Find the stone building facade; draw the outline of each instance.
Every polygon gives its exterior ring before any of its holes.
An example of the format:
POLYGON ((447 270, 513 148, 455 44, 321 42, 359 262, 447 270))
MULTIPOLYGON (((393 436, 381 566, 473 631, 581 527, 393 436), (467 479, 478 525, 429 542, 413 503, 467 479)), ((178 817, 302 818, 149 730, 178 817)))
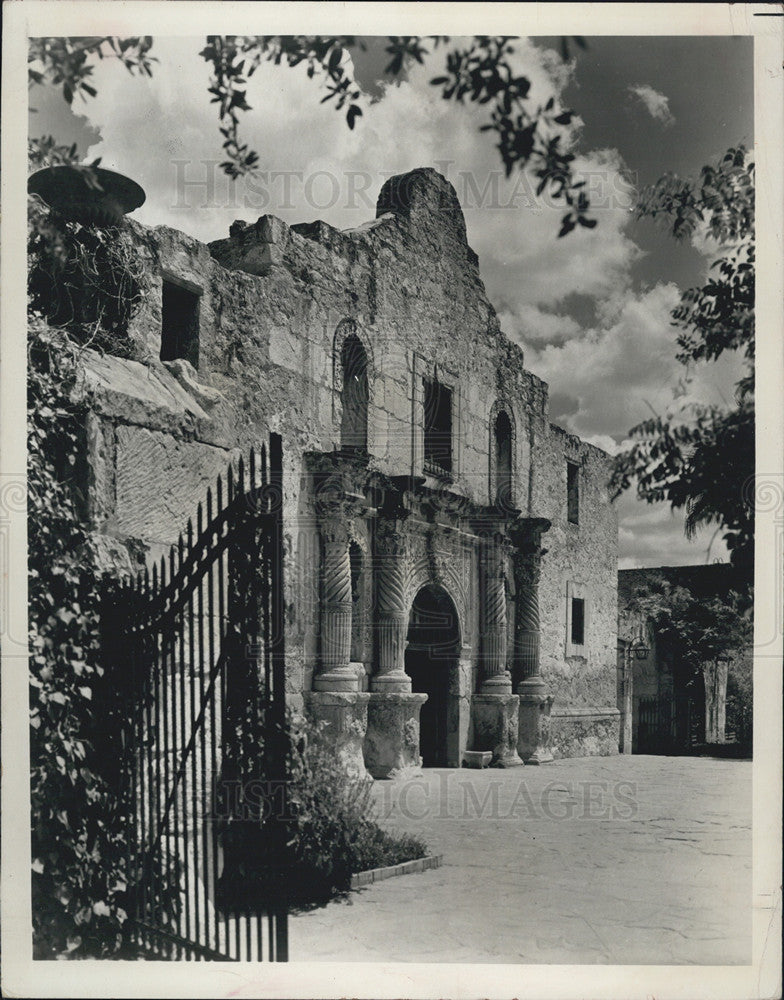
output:
POLYGON ((375 220, 342 233, 323 222, 289 226, 273 216, 232 226, 229 238, 207 245, 165 227, 148 229, 130 221, 126 236, 145 265, 144 296, 131 324, 132 358, 84 352, 85 382, 92 403, 88 422, 89 518, 107 560, 127 565, 158 557, 178 536, 207 487, 233 458, 275 431, 283 436, 286 567, 287 684, 291 703, 328 722, 341 756, 378 777, 417 762, 459 767, 465 750, 490 750, 500 766, 573 755, 617 753, 616 662, 617 612, 617 520, 607 492, 609 456, 549 423, 547 385, 524 367, 522 350, 505 336, 485 292, 455 191, 433 170, 422 169, 388 180, 380 193, 375 220))

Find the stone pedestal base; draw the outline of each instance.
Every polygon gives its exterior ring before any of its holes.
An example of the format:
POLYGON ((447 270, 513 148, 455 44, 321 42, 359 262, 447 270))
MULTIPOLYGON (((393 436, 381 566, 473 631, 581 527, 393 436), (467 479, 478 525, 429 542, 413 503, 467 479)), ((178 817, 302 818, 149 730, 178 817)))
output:
POLYGON ((337 757, 349 775, 358 777, 366 775, 363 752, 363 742, 366 737, 369 694, 357 692, 351 693, 313 691, 305 694, 305 704, 308 715, 315 722, 327 722, 323 737, 333 743, 337 757))
POLYGON ((482 682, 481 689, 481 694, 510 695, 513 693, 511 676, 507 670, 501 673, 486 679, 482 682))
POLYGON ((519 696, 512 694, 493 694, 483 693, 472 696, 472 710, 474 726, 474 749, 493 751, 492 767, 509 767, 522 765, 523 761, 517 753, 516 745, 518 740, 518 716, 519 696))
POLYGON ((370 692, 367 712, 367 732, 364 745, 365 767, 374 778, 387 778, 391 771, 406 767, 421 767, 419 744, 419 718, 421 706, 427 699, 427 694, 396 692, 370 692))
POLYGON ((359 682, 356 671, 352 666, 316 674, 313 680, 314 691, 322 693, 353 693, 359 691, 359 682))
POLYGON ((547 688, 541 678, 524 680, 518 687, 519 701, 519 720, 517 750, 524 763, 533 765, 551 762, 554 758, 550 748, 550 712, 553 699, 547 695, 547 688))
POLYGON ((370 682, 370 689, 373 692, 388 693, 411 693, 411 678, 404 672, 397 671, 374 676, 370 682))

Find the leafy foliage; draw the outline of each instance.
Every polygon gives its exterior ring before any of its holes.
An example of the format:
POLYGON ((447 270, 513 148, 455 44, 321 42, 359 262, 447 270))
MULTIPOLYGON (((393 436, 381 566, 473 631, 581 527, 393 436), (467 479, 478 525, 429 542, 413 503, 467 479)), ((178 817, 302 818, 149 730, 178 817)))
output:
POLYGON ((723 596, 706 596, 692 592, 689 588, 661 580, 649 584, 637 591, 625 611, 644 618, 653 628, 659 648, 683 671, 683 681, 699 677, 704 664, 715 661, 719 655, 729 655, 732 659, 727 680, 726 733, 732 733, 737 743, 750 746, 752 737, 753 673, 750 651, 753 638, 753 601, 750 587, 742 585, 723 596))
POLYGON ((96 55, 99 59, 116 58, 133 75, 152 76, 152 70, 155 59, 148 54, 153 42, 149 35, 122 39, 115 36, 98 37, 39 37, 30 39, 28 53, 28 82, 29 86, 47 81, 62 88, 64 99, 71 104, 77 95, 84 99, 96 96, 97 92, 90 82, 93 70, 90 58, 96 55))
POLYGON ((635 594, 626 611, 643 616, 653 627, 658 643, 669 651, 691 673, 699 673, 703 663, 715 660, 720 654, 731 653, 738 654, 751 643, 752 635, 751 599, 747 589, 730 590, 725 596, 705 596, 696 594, 686 587, 663 580, 650 583, 635 594))
POLYGON ((57 143, 53 136, 46 135, 41 137, 31 137, 28 141, 28 165, 31 170, 47 166, 55 166, 62 165, 77 166, 79 159, 76 142, 69 146, 57 143))
POLYGON ((578 225, 588 228, 595 228, 596 220, 587 219, 588 201, 584 181, 575 181, 571 174, 575 155, 561 149, 561 138, 554 126, 569 126, 574 116, 573 112, 556 108, 553 98, 533 112, 526 105, 530 86, 529 78, 516 75, 508 58, 514 54, 513 37, 474 37, 470 47, 447 53, 446 74, 431 80, 433 85, 442 87, 442 97, 446 100, 454 99, 460 103, 466 99, 481 104, 492 104, 491 121, 479 130, 495 132, 498 138, 498 148, 508 177, 515 166, 524 167, 530 160, 538 165, 534 173, 538 177, 537 196, 548 187, 553 197, 564 200, 570 211, 563 217, 559 236, 564 236, 578 225))
POLYGON ((32 873, 35 958, 106 956, 120 948, 124 920, 125 866, 124 822, 111 785, 101 776, 101 732, 112 730, 113 710, 99 658, 99 581, 81 518, 84 404, 75 402, 72 393, 77 375, 77 348, 65 333, 51 331, 40 321, 31 323, 28 362, 28 482, 32 873))
POLYGON ((674 325, 679 328, 677 360, 687 367, 686 392, 690 381, 689 365, 718 359, 725 351, 741 351, 747 372, 737 384, 735 407, 728 410, 685 401, 678 412, 648 419, 629 431, 635 444, 616 457, 612 483, 615 497, 636 482, 637 496, 648 502, 668 501, 674 509, 685 509, 687 537, 693 537, 699 526, 718 524, 734 564, 752 578, 754 512, 748 498, 754 473, 754 413, 753 390, 754 331, 754 166, 743 146, 730 149, 717 166, 704 166, 698 182, 667 175, 642 194, 637 216, 666 221, 675 239, 682 239, 704 229, 707 237, 716 242, 721 254, 712 265, 713 274, 703 287, 686 290, 672 315, 674 325))
POLYGON ((28 283, 31 316, 28 333, 28 533, 31 763, 34 947, 35 957, 98 957, 114 953, 121 946, 126 910, 126 821, 110 768, 117 757, 112 734, 120 731, 116 678, 106 678, 101 662, 101 579, 86 528, 86 419, 89 403, 78 383, 79 355, 85 345, 127 354, 127 325, 140 302, 139 265, 119 231, 91 229, 60 221, 35 198, 29 198, 28 283))
MULTIPOLYGON (((573 174, 574 154, 564 148, 563 130, 570 125, 575 113, 556 107, 553 99, 535 110, 528 106, 530 79, 513 71, 510 58, 515 52, 514 37, 474 36, 468 46, 448 53, 444 73, 431 81, 444 99, 490 105, 491 118, 480 130, 494 132, 507 176, 531 163, 538 181, 537 194, 547 191, 567 207, 558 235, 563 237, 577 227, 594 228, 597 221, 588 217, 589 203, 585 181, 578 181, 573 174)), ((263 62, 294 67, 305 62, 308 76, 320 82, 325 91, 321 103, 332 102, 337 111, 343 111, 350 130, 363 114, 362 92, 353 75, 349 51, 363 45, 353 36, 212 36, 208 36, 200 54, 212 68, 208 91, 218 108, 219 129, 226 158, 220 166, 233 179, 255 172, 260 158, 239 136, 241 116, 252 109, 247 102, 247 82, 263 62)), ((48 82, 61 87, 69 104, 75 95, 96 96, 89 79, 93 69, 88 56, 118 58, 130 73, 152 76, 151 37, 36 38, 30 50, 29 84, 48 82)), ((390 57, 385 73, 392 77, 399 77, 411 61, 423 63, 425 56, 450 40, 446 37, 389 36, 386 51, 390 57)), ((37 152, 39 157, 67 155, 67 149, 53 143, 37 152)), ((561 47, 565 60, 570 52, 566 38, 561 47)), ((575 37, 574 42, 584 49, 585 40, 575 37)))

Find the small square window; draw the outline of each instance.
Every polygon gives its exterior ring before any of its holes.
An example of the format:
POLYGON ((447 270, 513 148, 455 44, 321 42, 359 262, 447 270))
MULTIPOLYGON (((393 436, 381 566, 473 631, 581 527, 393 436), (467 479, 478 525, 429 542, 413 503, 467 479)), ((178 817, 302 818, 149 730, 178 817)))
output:
POLYGON ((451 475, 453 466, 452 455, 452 390, 434 379, 424 379, 424 457, 425 471, 440 475, 451 475))
POLYGON ((580 466, 576 463, 567 461, 567 517, 569 522, 575 524, 579 524, 579 474, 580 466))
POLYGON ((199 294, 169 280, 164 279, 162 294, 162 321, 160 358, 164 361, 184 359, 190 362, 194 368, 198 368, 199 354, 199 294))
POLYGON ((571 643, 574 645, 584 645, 585 631, 585 604, 584 599, 578 598, 572 598, 571 603, 571 643))

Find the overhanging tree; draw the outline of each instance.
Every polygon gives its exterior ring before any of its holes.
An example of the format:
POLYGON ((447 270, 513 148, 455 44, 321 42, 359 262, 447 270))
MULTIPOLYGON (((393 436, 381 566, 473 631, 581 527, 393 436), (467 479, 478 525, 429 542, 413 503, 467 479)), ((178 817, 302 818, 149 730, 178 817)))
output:
POLYGON ((721 532, 733 563, 750 585, 753 565, 754 387, 754 167, 744 146, 729 149, 718 165, 703 167, 699 179, 684 179, 668 174, 643 192, 637 208, 637 217, 663 221, 675 239, 687 238, 699 230, 716 243, 718 257, 711 266, 711 275, 703 286, 686 290, 671 317, 679 331, 677 360, 685 366, 687 387, 695 363, 714 361, 727 351, 736 351, 742 358, 745 372, 737 384, 734 405, 725 409, 688 401, 672 413, 645 420, 629 432, 634 444, 616 457, 612 481, 614 497, 636 484, 637 497, 649 503, 666 501, 675 509, 685 510, 685 534, 692 539, 699 527, 714 525, 721 532))
MULTIPOLYGON (((507 175, 530 164, 537 179, 537 194, 547 193, 566 208, 558 235, 562 237, 577 227, 594 228, 597 220, 588 217, 589 203, 585 182, 573 174, 574 154, 568 150, 563 131, 575 117, 572 111, 558 107, 552 97, 544 105, 534 106, 529 99, 530 79, 516 72, 512 64, 516 39, 509 36, 473 36, 465 46, 448 50, 442 74, 431 80, 443 99, 487 105, 491 115, 480 131, 493 133, 507 175)), ((247 102, 247 82, 263 61, 290 68, 305 63, 309 77, 320 83, 325 92, 321 100, 344 112, 348 128, 353 129, 362 113, 363 96, 347 54, 364 44, 354 36, 207 36, 200 54, 211 67, 210 101, 218 105, 219 130, 226 159, 220 165, 231 179, 254 173, 258 166, 259 154, 240 139, 240 116, 251 109, 247 102)), ((115 58, 133 75, 152 77, 156 61, 152 55, 153 37, 47 37, 31 39, 28 61, 28 85, 49 83, 59 87, 69 105, 77 95, 85 99, 97 95, 91 80, 96 59, 115 58)), ((448 37, 389 36, 386 51, 390 58, 385 73, 392 78, 398 78, 412 61, 422 64, 426 56, 449 41, 448 37)), ((76 162, 76 149, 58 144, 51 135, 31 141, 31 159, 36 165, 76 162)), ((562 56, 569 57, 569 39, 562 39, 562 56)), ((572 40, 584 49, 584 39, 577 37, 572 40)))

